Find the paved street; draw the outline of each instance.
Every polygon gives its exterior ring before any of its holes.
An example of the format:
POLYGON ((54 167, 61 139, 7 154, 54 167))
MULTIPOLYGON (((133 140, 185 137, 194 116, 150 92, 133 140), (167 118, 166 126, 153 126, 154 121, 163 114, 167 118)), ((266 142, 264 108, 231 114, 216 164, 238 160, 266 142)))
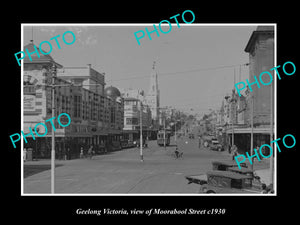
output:
MULTIPOLYGON (((105 193, 112 194, 117 193, 124 194, 128 193, 132 194, 139 193, 198 193, 199 186, 195 184, 188 184, 184 176, 194 174, 200 174, 212 169, 211 162, 215 160, 230 160, 230 155, 226 152, 221 152, 211 151, 207 149, 198 149, 198 143, 196 139, 179 138, 178 142, 179 150, 184 152, 182 159, 175 159, 172 155, 176 146, 168 146, 165 152, 164 147, 158 147, 155 141, 150 141, 148 148, 144 149, 144 163, 140 162, 139 153, 139 149, 135 148, 127 149, 105 155, 101 155, 95 156, 92 160, 86 159, 79 159, 67 161, 62 161, 58 160, 56 164, 61 166, 56 167, 56 193, 81 194, 90 193, 105 193)), ((24 179, 24 193, 50 193, 50 169, 28 177, 24 179)), ((50 161, 45 161, 26 162, 25 165, 44 164, 50 164, 50 161)), ((262 162, 256 165, 261 168, 267 167, 266 162, 262 162)))

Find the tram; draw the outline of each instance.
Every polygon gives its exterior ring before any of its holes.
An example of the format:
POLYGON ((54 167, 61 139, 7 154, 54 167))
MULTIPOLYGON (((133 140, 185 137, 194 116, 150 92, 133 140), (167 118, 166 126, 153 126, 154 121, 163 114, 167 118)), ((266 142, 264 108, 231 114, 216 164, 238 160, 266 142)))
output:
POLYGON ((170 144, 170 142, 171 132, 167 130, 163 131, 165 130, 159 130, 157 134, 157 144, 160 146, 165 146, 163 145, 169 146, 170 144))

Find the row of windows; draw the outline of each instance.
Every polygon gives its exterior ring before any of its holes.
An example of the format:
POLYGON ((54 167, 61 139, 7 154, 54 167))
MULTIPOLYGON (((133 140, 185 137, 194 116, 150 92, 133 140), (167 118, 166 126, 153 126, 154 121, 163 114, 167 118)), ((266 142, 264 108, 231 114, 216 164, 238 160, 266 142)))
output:
POLYGON ((138 118, 126 118, 126 125, 138 125, 138 118))
MULTIPOLYGON (((119 105, 121 103, 115 103, 111 100, 105 97, 82 88, 74 87, 57 87, 55 90, 55 104, 56 112, 58 115, 63 112, 67 113, 74 118, 86 120, 91 120, 105 122, 115 123, 124 120, 120 118, 122 118, 123 114, 123 106, 119 105)), ((51 87, 45 87, 46 100, 46 104, 47 112, 51 114, 52 106, 52 100, 51 87)), ((24 85, 23 88, 24 94, 28 94, 37 96, 36 89, 36 85, 24 85)), ((59 84, 66 84, 63 82, 59 82, 59 84)))

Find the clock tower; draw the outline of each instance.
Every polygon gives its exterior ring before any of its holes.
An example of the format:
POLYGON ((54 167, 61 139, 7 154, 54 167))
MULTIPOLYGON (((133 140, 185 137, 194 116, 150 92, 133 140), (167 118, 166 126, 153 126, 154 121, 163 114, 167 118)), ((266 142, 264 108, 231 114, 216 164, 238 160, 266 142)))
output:
POLYGON ((156 64, 155 60, 153 63, 152 70, 150 76, 150 84, 148 93, 146 96, 146 101, 148 105, 150 108, 152 116, 152 119, 154 127, 158 126, 159 118, 159 113, 160 101, 159 103, 160 97, 160 93, 158 87, 158 75, 155 69, 155 62, 156 64))

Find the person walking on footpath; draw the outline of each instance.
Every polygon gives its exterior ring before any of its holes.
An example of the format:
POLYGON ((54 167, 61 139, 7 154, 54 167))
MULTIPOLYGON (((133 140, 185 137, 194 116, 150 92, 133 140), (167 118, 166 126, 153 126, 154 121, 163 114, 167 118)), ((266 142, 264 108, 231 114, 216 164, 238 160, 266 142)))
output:
POLYGON ((25 147, 23 150, 23 161, 25 162, 27 158, 27 151, 25 147))
POLYGON ((83 147, 81 147, 80 154, 80 155, 81 160, 84 156, 83 147))
POLYGON ((92 159, 93 155, 93 147, 92 144, 88 150, 88 153, 89 159, 92 159))
POLYGON ((69 146, 67 149, 67 159, 70 160, 71 160, 71 154, 69 146))
POLYGON ((63 160, 67 160, 67 153, 65 148, 62 149, 63 160))
MULTIPOLYGON (((263 150, 262 148, 262 153, 263 155, 267 155, 266 148, 264 148, 263 150)), ((264 157, 261 157, 260 160, 257 160, 259 164, 260 163, 263 161, 264 157)), ((256 150, 257 152, 260 148, 257 144, 255 148, 256 150)), ((255 159, 256 158, 253 158, 253 164, 255 159)), ((262 146, 264 144, 263 142, 262 146)))
POLYGON ((235 156, 239 155, 238 154, 238 150, 236 145, 233 145, 231 149, 232 156, 232 160, 235 160, 235 156))
POLYGON ((176 145, 175 154, 176 159, 178 159, 179 155, 178 147, 176 145))

